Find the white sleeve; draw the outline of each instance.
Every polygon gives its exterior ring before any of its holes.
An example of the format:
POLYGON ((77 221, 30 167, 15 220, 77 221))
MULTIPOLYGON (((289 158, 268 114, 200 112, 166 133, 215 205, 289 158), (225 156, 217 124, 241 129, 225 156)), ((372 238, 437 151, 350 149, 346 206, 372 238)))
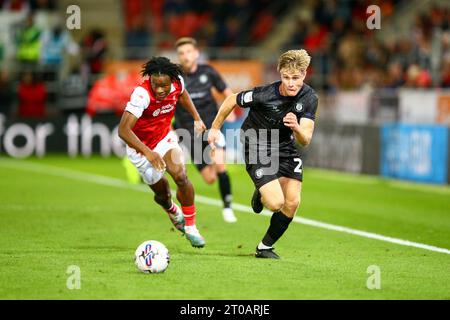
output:
POLYGON ((185 89, 185 85, 183 77, 179 75, 178 77, 179 77, 182 88, 181 90, 181 94, 183 94, 185 89))
POLYGON ((145 109, 149 106, 150 102, 150 97, 147 91, 142 87, 137 87, 133 92, 131 96, 130 100, 127 104, 125 110, 129 112, 138 118, 140 118, 145 109))

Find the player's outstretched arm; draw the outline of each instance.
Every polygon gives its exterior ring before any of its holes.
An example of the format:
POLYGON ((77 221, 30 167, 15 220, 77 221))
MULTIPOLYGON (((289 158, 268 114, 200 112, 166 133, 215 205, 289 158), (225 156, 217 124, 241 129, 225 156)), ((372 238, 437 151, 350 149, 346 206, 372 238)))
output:
POLYGON ((230 94, 224 101, 220 107, 214 121, 213 121, 211 129, 215 129, 220 130, 225 120, 235 107, 237 103, 237 94, 230 94))
POLYGON ((129 112, 125 111, 122 116, 119 126, 118 133, 120 138, 129 146, 145 156, 149 161, 157 170, 162 171, 164 170, 166 165, 164 161, 159 154, 151 150, 136 136, 132 130, 136 123, 138 118, 129 112))
MULTIPOLYGON (((230 88, 226 88, 222 93, 224 95, 225 99, 233 94, 234 94, 232 90, 230 88)), ((232 122, 236 120, 236 115, 234 114, 236 113, 230 112, 231 113, 227 116, 225 121, 232 122)))
POLYGON ((181 104, 192 116, 194 120, 194 128, 197 134, 199 134, 205 130, 206 130, 206 127, 203 122, 189 94, 186 89, 184 91, 180 97, 179 100, 181 104))
POLYGON ((225 120, 235 107, 237 103, 237 94, 230 94, 224 101, 220 107, 218 113, 215 118, 213 122, 210 130, 208 136, 208 142, 211 147, 212 155, 214 155, 215 147, 215 143, 219 140, 220 134, 220 130, 225 120))

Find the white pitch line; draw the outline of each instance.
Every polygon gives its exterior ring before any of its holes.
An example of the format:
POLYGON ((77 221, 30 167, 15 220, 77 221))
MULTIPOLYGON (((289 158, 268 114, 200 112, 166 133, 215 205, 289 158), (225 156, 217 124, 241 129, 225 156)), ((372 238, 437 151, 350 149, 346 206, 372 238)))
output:
MULTIPOLYGON (((55 166, 26 162, 22 160, 9 160, 1 159, 0 165, 21 170, 29 171, 62 177, 85 182, 86 181, 102 185, 129 189, 144 192, 148 192, 148 187, 141 185, 133 185, 123 180, 84 172, 67 169, 55 166)), ((355 235, 362 237, 396 244, 404 246, 413 247, 440 253, 450 254, 450 250, 448 249, 410 241, 381 235, 377 234, 341 226, 326 223, 301 217, 294 217, 293 221, 302 224, 324 229, 355 235)), ((219 207, 222 207, 222 201, 199 195, 196 195, 196 202, 219 207)), ((238 211, 252 213, 254 212, 251 207, 237 203, 233 203, 233 208, 238 211)), ((260 214, 268 216, 272 216, 271 212, 265 210, 260 214)))

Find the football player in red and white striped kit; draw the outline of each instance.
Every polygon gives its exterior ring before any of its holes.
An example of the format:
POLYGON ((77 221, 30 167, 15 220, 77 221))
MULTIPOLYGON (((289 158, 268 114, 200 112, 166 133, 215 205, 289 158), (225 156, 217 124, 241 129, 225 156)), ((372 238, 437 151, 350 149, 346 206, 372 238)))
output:
POLYGON ((181 66, 173 63, 165 57, 154 57, 143 66, 142 74, 145 80, 134 90, 122 116, 119 126, 119 136, 126 144, 128 158, 138 170, 144 181, 155 193, 154 199, 168 214, 174 226, 184 234, 194 247, 204 247, 205 241, 195 226, 195 219, 194 188, 187 176, 184 164, 182 150, 178 144, 177 136, 171 129, 171 122, 174 115, 177 101, 193 116, 196 134, 201 134, 206 128, 197 111, 188 93, 185 89, 181 66), (168 181, 163 175, 166 170, 177 185, 176 197, 182 208, 173 202, 168 181))

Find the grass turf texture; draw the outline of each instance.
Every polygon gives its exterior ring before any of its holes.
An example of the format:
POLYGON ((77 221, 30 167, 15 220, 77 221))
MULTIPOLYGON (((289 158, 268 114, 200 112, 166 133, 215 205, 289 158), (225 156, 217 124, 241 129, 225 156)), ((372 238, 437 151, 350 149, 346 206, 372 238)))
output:
MULTIPOLYGON (((293 223, 276 245, 276 250, 282 258, 279 262, 256 259, 251 255, 267 228, 270 217, 237 212, 238 224, 223 223, 220 207, 197 204, 197 225, 208 243, 204 249, 193 249, 187 240, 174 231, 165 213, 154 203, 152 193, 98 184, 5 166, 0 158, 0 299, 450 299, 450 255, 423 250, 293 223), (169 248, 171 256, 169 268, 162 274, 145 274, 138 272, 132 260, 133 252, 142 241, 151 239, 161 241, 169 248), (66 288, 67 267, 75 264, 81 268, 81 290, 70 290, 66 288), (378 265, 381 271, 381 290, 369 290, 366 286, 369 265, 378 265)), ((449 208, 450 188, 419 185, 307 168, 305 172, 301 207, 297 215, 320 221, 450 249, 450 215, 449 208)), ((125 179, 125 172, 118 159, 71 159, 61 156, 50 156, 44 159, 15 160, 19 167, 23 163, 39 163, 87 173, 125 179)), ((235 202, 249 205, 254 188, 243 166, 235 165, 229 167, 235 202)), ((189 176, 199 195, 219 199, 218 186, 207 186, 193 166, 188 166, 189 176)))

